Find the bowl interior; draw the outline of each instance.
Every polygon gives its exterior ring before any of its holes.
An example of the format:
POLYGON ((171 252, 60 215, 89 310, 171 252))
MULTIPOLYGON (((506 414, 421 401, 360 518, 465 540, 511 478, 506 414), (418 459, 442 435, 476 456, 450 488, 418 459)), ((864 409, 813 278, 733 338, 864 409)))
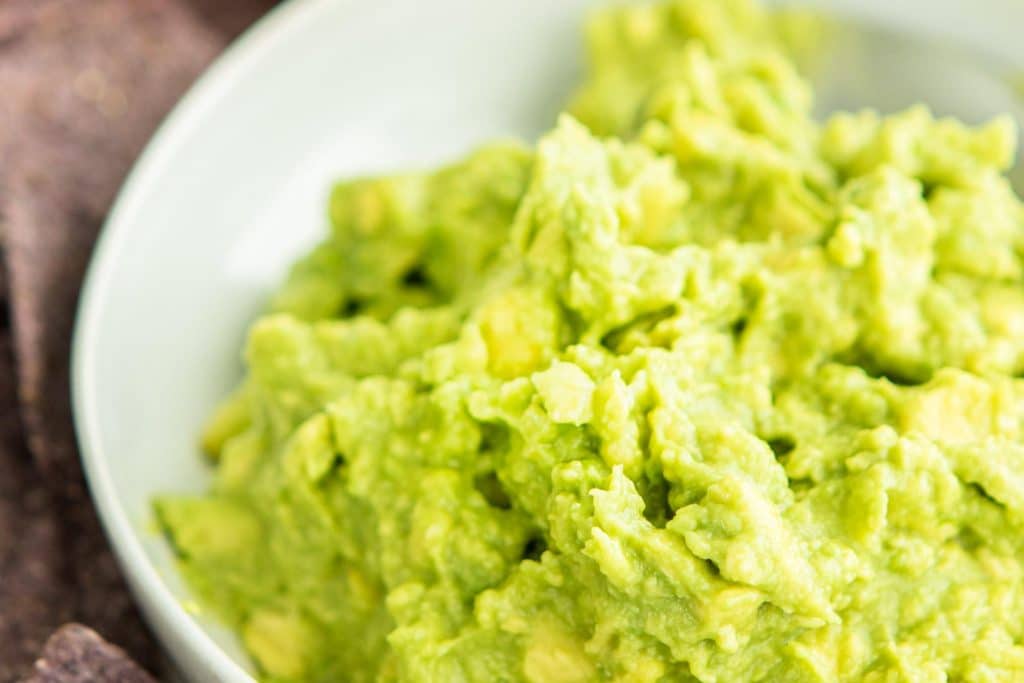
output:
MULTIPOLYGON (((249 681, 248 664, 232 636, 192 606, 162 539, 150 526, 149 504, 155 493, 204 490, 210 475, 196 449, 196 434, 206 414, 241 375, 238 353, 246 327, 290 262, 325 230, 324 201, 332 180, 341 177, 427 165, 453 158, 488 138, 511 136, 532 139, 550 125, 581 69, 579 22, 594 0, 432 0, 429 5, 415 0, 293 0, 279 8, 233 47, 186 97, 154 139, 122 191, 96 253, 83 296, 75 342, 74 375, 75 414, 87 472, 103 521, 144 611, 177 662, 193 680, 249 681)), ((839 105, 876 104, 889 108, 922 98, 942 110, 975 120, 1017 103, 1001 79, 996 96, 969 70, 952 91, 947 79, 919 79, 911 72, 882 68, 898 56, 879 63, 877 51, 852 44, 852 58, 873 59, 853 75, 873 74, 896 100, 844 86, 831 95, 839 105)), ((886 2, 836 2, 822 4, 906 28, 916 10, 931 10, 923 27, 936 36, 956 25, 937 19, 934 4, 909 1, 893 16, 886 2)), ((1018 22, 983 13, 996 36, 1024 23, 1024 10, 1008 5, 1018 22)), ((1001 60, 1024 64, 1013 35, 1008 34, 1001 60)), ((970 1, 941 5, 947 10, 979 13, 970 1)), ((924 73, 934 72, 915 52, 907 63, 924 73)))

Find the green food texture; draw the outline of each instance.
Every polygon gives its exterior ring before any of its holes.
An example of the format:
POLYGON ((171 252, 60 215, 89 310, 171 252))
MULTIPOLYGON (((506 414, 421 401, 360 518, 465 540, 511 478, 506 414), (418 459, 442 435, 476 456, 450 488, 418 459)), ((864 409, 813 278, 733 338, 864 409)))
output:
POLYGON ((467 683, 1011 682, 1024 680, 1024 334, 1024 211, 1004 175, 1013 162, 1017 131, 1007 118, 974 128, 915 108, 886 118, 870 111, 812 118, 813 93, 787 49, 793 26, 742 0, 676 0, 600 10, 586 24, 589 72, 556 127, 534 146, 494 143, 439 171, 342 182, 329 199, 330 235, 298 264, 247 335, 245 380, 210 420, 202 441, 217 470, 212 490, 201 496, 167 495, 155 511, 203 608, 238 630, 264 681, 467 683))

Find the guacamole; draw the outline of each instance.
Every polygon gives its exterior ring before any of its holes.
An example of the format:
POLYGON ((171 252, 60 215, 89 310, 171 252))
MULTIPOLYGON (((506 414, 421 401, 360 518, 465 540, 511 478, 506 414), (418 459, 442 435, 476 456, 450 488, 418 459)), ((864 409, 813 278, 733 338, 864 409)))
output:
POLYGON ((265 681, 495 683, 995 682, 1024 680, 1024 379, 1024 209, 1005 178, 1017 141, 1009 119, 973 128, 916 108, 886 118, 870 111, 812 119, 812 90, 792 64, 783 20, 741 0, 674 0, 599 11, 587 24, 589 72, 559 123, 533 147, 496 142, 441 170, 342 182, 329 198, 330 235, 298 264, 247 336, 245 380, 213 416, 202 438, 217 475, 208 495, 163 497, 155 510, 203 607, 236 628, 265 681))

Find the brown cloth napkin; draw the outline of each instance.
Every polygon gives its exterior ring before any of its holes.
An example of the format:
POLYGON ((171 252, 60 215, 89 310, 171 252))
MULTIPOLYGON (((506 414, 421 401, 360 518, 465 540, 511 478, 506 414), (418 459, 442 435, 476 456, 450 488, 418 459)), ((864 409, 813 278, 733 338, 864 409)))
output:
MULTIPOLYGON (((0 556, 0 683, 30 674, 47 638, 64 623, 77 620, 94 629, 153 671, 157 653, 150 635, 140 621, 103 536, 83 482, 70 415, 68 364, 71 330, 79 287, 96 233, 130 165, 161 118, 202 69, 232 37, 271 6, 274 0, 0 0, 0 277, 0 556)), ((138 680, 106 676, 121 669, 110 663, 120 655, 96 637, 71 629, 54 638, 32 681, 71 680, 45 677, 68 665, 60 650, 90 653, 95 666, 82 661, 79 680, 138 680), (64 662, 46 669, 45 661, 64 662)))

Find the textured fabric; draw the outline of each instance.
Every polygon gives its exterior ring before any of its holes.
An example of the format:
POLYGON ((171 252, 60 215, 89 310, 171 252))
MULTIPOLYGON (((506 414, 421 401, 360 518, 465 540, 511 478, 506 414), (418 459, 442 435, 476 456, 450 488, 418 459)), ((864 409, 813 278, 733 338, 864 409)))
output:
POLYGON ((225 43, 272 4, 269 0, 0 0, 0 223, 5 277, 0 325, 0 681, 11 681, 28 674, 47 637, 63 623, 74 620, 92 627, 150 668, 156 662, 153 641, 140 621, 100 529, 83 481, 71 422, 68 377, 70 339, 78 291, 96 233, 130 165, 164 114, 225 43))

